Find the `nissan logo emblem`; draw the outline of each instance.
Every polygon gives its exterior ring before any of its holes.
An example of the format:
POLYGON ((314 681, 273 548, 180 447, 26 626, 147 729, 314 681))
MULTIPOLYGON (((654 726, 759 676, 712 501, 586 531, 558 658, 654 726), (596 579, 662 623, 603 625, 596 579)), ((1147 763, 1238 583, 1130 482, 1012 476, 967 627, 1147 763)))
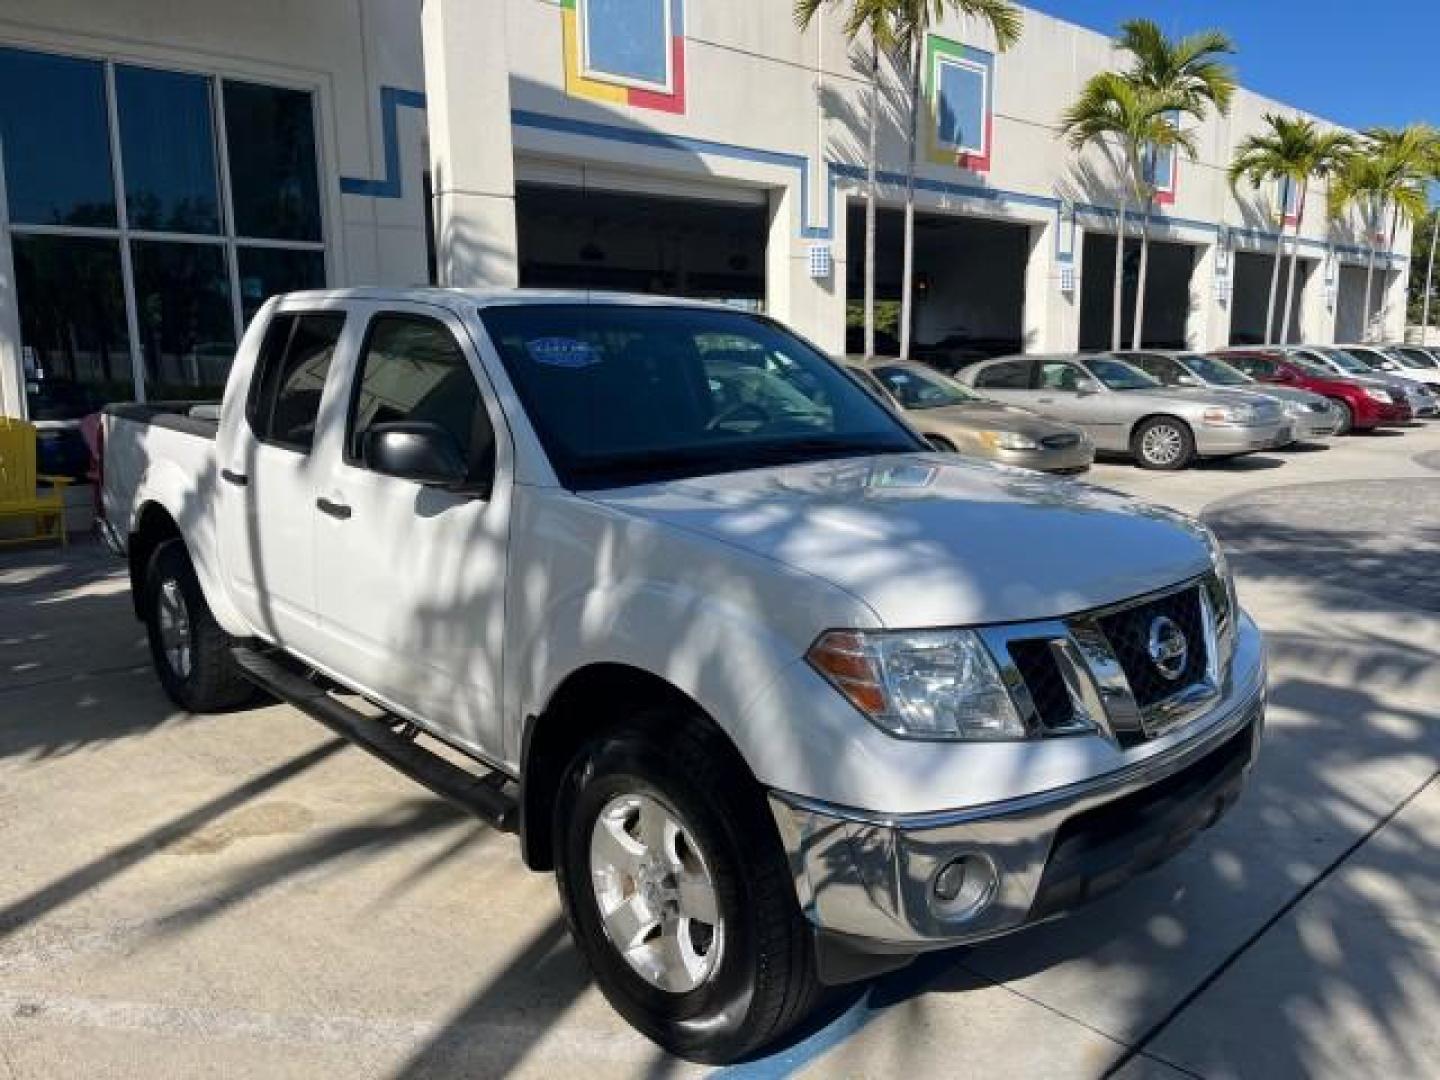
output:
POLYGON ((1180 678, 1185 670, 1188 657, 1188 643, 1184 633, 1176 622, 1168 617, 1163 615, 1155 617, 1150 625, 1148 636, 1148 654, 1158 672, 1168 681, 1174 681, 1180 678))

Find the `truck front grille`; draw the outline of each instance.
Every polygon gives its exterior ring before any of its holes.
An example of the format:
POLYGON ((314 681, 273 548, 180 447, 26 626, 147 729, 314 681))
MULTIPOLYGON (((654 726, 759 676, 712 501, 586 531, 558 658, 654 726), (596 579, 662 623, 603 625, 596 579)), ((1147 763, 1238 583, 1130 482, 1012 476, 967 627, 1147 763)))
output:
POLYGON ((1201 615, 1199 587, 1195 586, 1100 617, 1098 621, 1129 683, 1136 702, 1142 709, 1161 701, 1201 680, 1207 669, 1206 637, 1201 615), (1169 619, 1179 626, 1187 645, 1184 664, 1176 678, 1166 678, 1150 652, 1150 639, 1153 627, 1159 619, 1169 619))

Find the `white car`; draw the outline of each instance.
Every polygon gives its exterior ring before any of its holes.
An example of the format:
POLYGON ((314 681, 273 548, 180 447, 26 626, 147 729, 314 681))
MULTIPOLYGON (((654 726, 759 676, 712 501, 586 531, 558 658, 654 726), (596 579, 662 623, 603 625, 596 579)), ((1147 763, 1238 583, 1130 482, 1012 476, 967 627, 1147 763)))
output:
POLYGON ((1238 605, 1222 550, 1203 525, 1176 513, 1072 482, 933 452, 904 421, 813 347, 762 316, 693 303, 563 293, 353 290, 293 294, 267 302, 242 341, 219 412, 114 405, 107 411, 103 485, 107 522, 128 563, 160 683, 182 709, 208 712, 247 704, 257 684, 519 839, 528 866, 556 872, 567 921, 604 994, 629 1021, 668 1050, 700 1061, 733 1061, 774 1040, 804 1017, 824 985, 864 978, 927 950, 998 935, 1068 910, 1162 860, 1217 820, 1239 795, 1259 746, 1266 699, 1262 635, 1238 605))
POLYGON ((1429 384, 1433 386, 1440 385, 1440 364, 1429 350, 1413 346, 1401 345, 1384 346, 1377 350, 1392 360, 1396 366, 1390 370, 1393 374, 1429 384))

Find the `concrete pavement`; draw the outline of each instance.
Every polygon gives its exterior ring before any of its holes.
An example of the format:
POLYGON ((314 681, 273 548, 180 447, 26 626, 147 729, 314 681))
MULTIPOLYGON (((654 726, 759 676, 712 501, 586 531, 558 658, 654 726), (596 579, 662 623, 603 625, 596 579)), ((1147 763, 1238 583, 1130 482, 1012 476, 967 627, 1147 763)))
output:
MULTIPOLYGON (((391 1076, 692 1075, 625 1027, 595 990, 563 931, 551 880, 524 871, 512 841, 462 817, 296 712, 279 706, 218 718, 176 713, 155 685, 120 569, 94 547, 0 555, 0 1077, 391 1076)), ((1156 1076, 1440 1076, 1435 1016, 1440 1005, 1440 782, 1440 596, 1440 424, 1395 435, 1351 438, 1312 452, 1258 456, 1174 476, 1103 464, 1089 479, 1208 516, 1233 552, 1243 601, 1270 635, 1272 707, 1265 751, 1251 788, 1233 814, 1173 862, 1071 918, 976 948, 934 956, 840 999, 774 1055, 727 1070, 733 1076, 1156 1076)))

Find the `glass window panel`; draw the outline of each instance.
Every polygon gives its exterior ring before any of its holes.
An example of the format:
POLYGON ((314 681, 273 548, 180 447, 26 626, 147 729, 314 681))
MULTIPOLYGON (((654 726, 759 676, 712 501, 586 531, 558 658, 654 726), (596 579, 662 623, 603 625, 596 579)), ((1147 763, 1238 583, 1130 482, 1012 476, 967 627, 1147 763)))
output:
POLYGON ((366 433, 376 424, 407 421, 426 421, 439 425, 453 435, 463 454, 469 456, 477 425, 482 426, 481 442, 488 440, 488 419, 481 404, 478 389, 463 352, 449 331, 439 323, 421 317, 381 315, 372 321, 360 368, 359 386, 352 409, 346 459, 358 462, 362 457, 366 433))
POLYGON ((11 222, 43 225, 114 226, 117 221, 102 63, 12 48, 0 48, 0 150, 4 156, 9 213, 11 222))
POLYGON ((272 323, 262 347, 255 385, 247 415, 255 435, 263 441, 305 453, 312 449, 319 409, 335 348, 345 323, 344 313, 324 312, 293 316, 281 315, 272 323))
POLYGON ((22 357, 29 412, 32 420, 77 420, 109 401, 132 400, 135 396, 125 314, 118 241, 80 237, 17 235, 12 240, 21 331, 22 357))
POLYGON ((212 244, 136 241, 131 246, 138 323, 144 359, 147 397, 154 400, 211 399, 221 397, 235 351, 229 280, 222 246, 212 244))
POLYGON ((985 74, 976 67, 943 61, 939 65, 939 101, 938 132, 940 141, 946 145, 980 152, 984 148, 985 98, 985 74))
POLYGON ((671 43, 666 33, 666 7, 671 0, 586 0, 583 10, 587 62, 590 71, 663 87, 668 84, 671 43))
POLYGON ((321 239, 320 208, 312 99, 306 92, 226 80, 224 84, 225 122, 236 232, 241 236, 270 239, 317 240, 321 239))
POLYGON ((239 247, 238 262, 243 317, 247 324, 267 299, 274 294, 325 287, 325 266, 323 252, 265 248, 239 247))
POLYGON ((115 80, 128 219, 130 228, 191 233, 219 233, 220 227, 216 157, 209 79, 198 75, 117 65, 115 80))

